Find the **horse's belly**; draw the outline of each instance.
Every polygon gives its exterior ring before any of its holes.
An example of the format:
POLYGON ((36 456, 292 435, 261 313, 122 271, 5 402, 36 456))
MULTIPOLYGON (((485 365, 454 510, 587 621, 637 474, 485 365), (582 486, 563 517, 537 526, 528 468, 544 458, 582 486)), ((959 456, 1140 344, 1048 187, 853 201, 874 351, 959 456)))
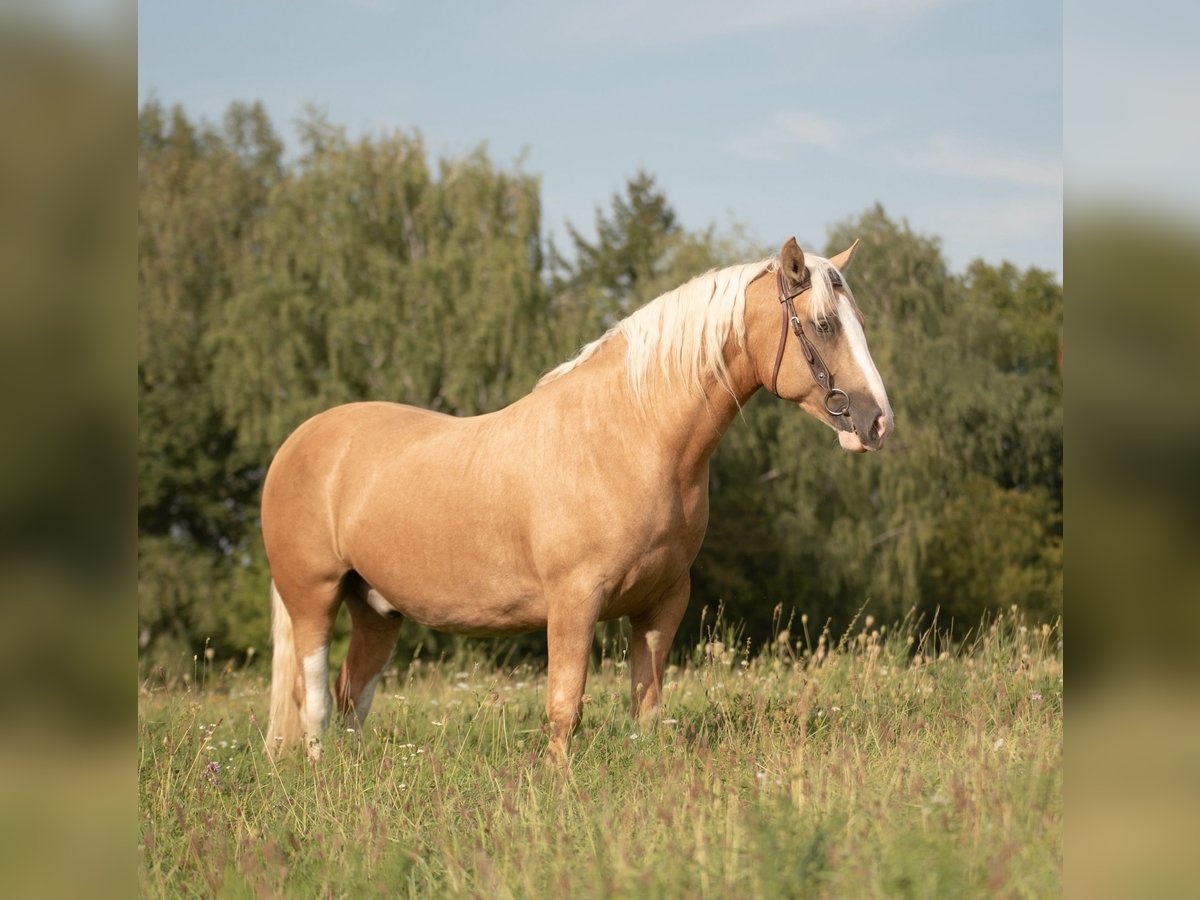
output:
POLYGON ((478 636, 512 634, 538 630, 546 628, 546 612, 544 600, 538 592, 526 588, 522 589, 500 578, 490 585, 471 578, 466 585, 451 579, 422 585, 395 579, 381 578, 373 582, 367 574, 361 573, 372 589, 371 605, 383 615, 392 609, 411 621, 439 631, 478 636))
POLYGON ((514 600, 498 601, 493 599, 464 601, 452 599, 433 600, 418 599, 400 604, 399 611, 407 618, 438 631, 476 636, 515 634, 546 629, 546 617, 544 606, 535 602, 533 598, 523 598, 514 600))

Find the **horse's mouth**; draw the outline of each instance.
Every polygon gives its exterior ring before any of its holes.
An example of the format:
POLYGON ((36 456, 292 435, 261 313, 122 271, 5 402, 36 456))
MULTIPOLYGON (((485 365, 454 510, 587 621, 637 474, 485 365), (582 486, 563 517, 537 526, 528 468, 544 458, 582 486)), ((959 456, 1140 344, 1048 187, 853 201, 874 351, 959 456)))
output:
POLYGON ((891 413, 878 412, 873 421, 865 421, 859 409, 859 415, 853 418, 849 413, 831 417, 830 425, 838 432, 839 442, 842 448, 852 452, 861 453, 881 450, 885 436, 891 429, 891 413), (859 426, 865 426, 869 423, 865 440, 859 426))
POLYGON ((842 448, 852 452, 863 453, 867 452, 869 448, 864 445, 856 430, 847 431, 839 430, 838 433, 839 442, 842 448))
POLYGON ((841 447, 851 452, 862 453, 866 452, 870 449, 863 442, 852 419, 849 415, 833 416, 831 424, 837 433, 841 447))

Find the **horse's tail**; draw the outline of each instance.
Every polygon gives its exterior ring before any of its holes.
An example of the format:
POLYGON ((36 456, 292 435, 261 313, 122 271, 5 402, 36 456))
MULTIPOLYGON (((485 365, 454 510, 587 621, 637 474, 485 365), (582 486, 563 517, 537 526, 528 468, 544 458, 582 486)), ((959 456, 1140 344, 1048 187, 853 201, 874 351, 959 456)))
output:
POLYGON ((265 740, 267 753, 273 756, 284 747, 300 740, 303 734, 301 710, 295 699, 294 693, 300 671, 294 647, 292 622, 273 580, 271 584, 272 630, 273 656, 268 729, 265 740))

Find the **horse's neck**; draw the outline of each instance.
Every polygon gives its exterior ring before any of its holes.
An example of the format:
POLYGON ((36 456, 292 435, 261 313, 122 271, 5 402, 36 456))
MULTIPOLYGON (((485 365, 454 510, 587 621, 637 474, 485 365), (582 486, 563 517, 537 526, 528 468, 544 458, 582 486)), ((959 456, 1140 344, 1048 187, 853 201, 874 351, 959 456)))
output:
POLYGON ((629 381, 625 363, 626 345, 623 339, 615 338, 561 379, 563 391, 589 392, 604 403, 604 425, 626 438, 630 434, 640 434, 647 444, 657 447, 665 462, 685 477, 690 473, 701 478, 713 452, 743 405, 759 385, 744 353, 726 355, 733 392, 710 377, 701 391, 656 372, 651 375, 639 402, 629 381))

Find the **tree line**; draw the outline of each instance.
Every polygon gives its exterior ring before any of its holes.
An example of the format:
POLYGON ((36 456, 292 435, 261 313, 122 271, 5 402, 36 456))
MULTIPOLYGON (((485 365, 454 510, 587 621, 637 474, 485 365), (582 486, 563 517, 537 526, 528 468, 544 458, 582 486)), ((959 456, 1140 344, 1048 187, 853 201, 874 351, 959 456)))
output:
MULTIPOLYGON (((569 224, 562 246, 544 236, 537 175, 493 161, 484 150, 432 161, 418 131, 358 138, 312 113, 298 125, 299 147, 291 158, 260 104, 233 104, 217 125, 193 120, 152 100, 138 111, 139 659, 176 667, 206 647, 223 658, 266 647, 268 574, 258 530, 258 494, 270 457, 290 431, 313 413, 355 399, 391 400, 464 416, 499 409, 531 390, 537 378, 633 309, 706 269, 769 255, 738 235, 685 229, 652 176, 638 172, 596 217, 594 237, 569 224)), ((861 612, 889 622, 910 613, 971 627, 988 611, 1017 604, 1036 619, 1059 615, 1062 607, 1062 288, 1048 271, 975 261, 961 275, 949 271, 937 238, 918 233, 877 206, 830 228, 824 253, 863 239, 850 280, 867 317, 872 351, 896 411, 897 430, 883 453, 855 457, 836 449, 824 426, 760 391, 732 427, 712 462, 710 531, 692 571, 693 602, 684 631, 696 635, 702 608, 718 606, 754 640, 770 639, 777 610, 841 628, 861 612)), ((440 651, 451 639, 411 626, 403 630, 402 653, 440 651)))

